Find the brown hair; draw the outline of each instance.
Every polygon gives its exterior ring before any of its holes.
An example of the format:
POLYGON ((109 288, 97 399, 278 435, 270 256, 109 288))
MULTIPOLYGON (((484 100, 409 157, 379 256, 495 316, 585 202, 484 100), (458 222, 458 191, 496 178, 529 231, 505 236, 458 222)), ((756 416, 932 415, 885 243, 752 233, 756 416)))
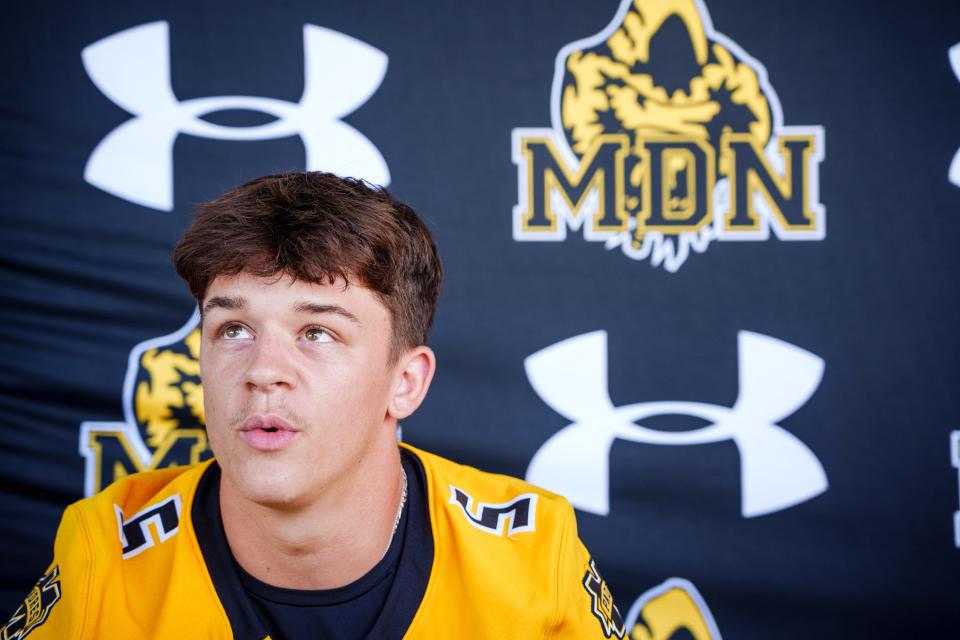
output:
POLYGON ((403 349, 424 344, 433 321, 443 273, 438 254, 430 232, 409 206, 394 199, 385 189, 360 180, 319 172, 277 174, 252 180, 197 208, 197 216, 174 250, 173 259, 178 274, 185 280, 200 305, 211 282, 220 275, 235 275, 243 271, 262 277, 286 274, 307 282, 332 284, 338 280, 367 287, 373 291, 391 314, 393 329, 391 359, 395 361, 403 349))

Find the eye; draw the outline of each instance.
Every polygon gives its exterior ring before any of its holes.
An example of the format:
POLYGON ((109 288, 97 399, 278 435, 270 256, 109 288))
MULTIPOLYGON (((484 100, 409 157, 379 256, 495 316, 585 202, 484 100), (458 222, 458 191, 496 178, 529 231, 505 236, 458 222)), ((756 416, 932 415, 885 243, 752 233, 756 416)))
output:
POLYGON ((332 342, 333 340, 332 336, 324 329, 319 327, 310 327, 304 331, 304 338, 310 342, 317 343, 332 342))
POLYGON ((242 339, 250 337, 250 334, 247 328, 239 324, 227 324, 221 331, 221 335, 224 339, 231 340, 242 339))

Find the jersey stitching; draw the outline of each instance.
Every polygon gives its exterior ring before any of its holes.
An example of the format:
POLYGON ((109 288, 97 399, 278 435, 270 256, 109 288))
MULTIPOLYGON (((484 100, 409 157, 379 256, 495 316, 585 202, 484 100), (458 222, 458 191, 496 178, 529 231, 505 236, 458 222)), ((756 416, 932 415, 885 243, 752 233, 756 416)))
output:
POLYGON ((86 630, 90 613, 90 600, 93 594, 93 590, 92 585, 96 571, 96 559, 95 550, 87 524, 83 512, 79 507, 71 506, 76 514, 87 550, 90 563, 85 582, 85 598, 82 600, 83 604, 79 634, 80 639, 86 636, 86 630))
POLYGON ((561 595, 563 592, 563 575, 561 568, 568 540, 568 534, 567 519, 562 517, 561 522, 560 540, 554 569, 555 573, 555 611, 550 624, 546 629, 544 637, 548 639, 559 622, 562 614, 561 599, 561 595))

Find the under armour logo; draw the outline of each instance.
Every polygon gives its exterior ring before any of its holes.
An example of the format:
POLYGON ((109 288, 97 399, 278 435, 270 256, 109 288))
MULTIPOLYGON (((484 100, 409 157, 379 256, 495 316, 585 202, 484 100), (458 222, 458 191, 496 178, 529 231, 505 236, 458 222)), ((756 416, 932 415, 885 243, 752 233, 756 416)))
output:
POLYGON ((614 407, 607 390, 607 335, 602 330, 567 339, 527 357, 524 365, 531 385, 544 402, 573 423, 552 436, 533 456, 525 477, 530 482, 566 496, 579 509, 603 515, 609 514, 609 451, 615 438, 660 445, 692 445, 734 440, 741 457, 741 509, 743 517, 753 517, 785 509, 819 495, 829 487, 825 472, 817 457, 800 440, 775 423, 797 411, 818 388, 824 367, 823 359, 790 344, 761 334, 741 331, 738 336, 739 360, 739 395, 733 408, 694 402, 652 402, 614 407), (689 415, 711 422, 708 426, 685 432, 658 431, 638 424, 644 419, 660 415, 689 415))
POLYGON ((171 86, 168 23, 162 20, 126 29, 86 47, 82 53, 83 64, 90 78, 105 96, 135 116, 108 133, 92 152, 84 172, 85 181, 113 195, 147 207, 168 211, 173 209, 173 145, 180 132, 220 140, 260 140, 299 135, 306 150, 306 168, 362 178, 379 185, 388 185, 391 177, 384 159, 372 142, 354 128, 340 120, 366 102, 381 84, 389 57, 375 48, 344 34, 310 24, 304 25, 305 78, 303 95, 298 103, 253 96, 220 96, 178 101, 171 86), (264 125, 245 127, 224 126, 201 120, 201 116, 228 109, 260 111, 277 119, 264 125))
MULTIPOLYGON (((960 188, 960 148, 958 148, 952 160, 949 170, 948 177, 951 183, 960 188)), ((960 80, 960 42, 950 48, 948 52, 949 60, 953 71, 959 82, 960 80)))
POLYGON ((119 528, 119 534, 122 545, 122 558, 127 559, 134 556, 157 544, 164 542, 178 531, 181 508, 181 499, 179 494, 175 494, 166 500, 143 510, 126 520, 119 505, 114 505, 119 528), (149 524, 153 524, 158 539, 156 543, 149 529, 149 524))
POLYGON ((506 533, 508 537, 516 533, 535 530, 535 514, 538 496, 532 493, 520 495, 510 501, 503 503, 490 503, 480 502, 474 509, 474 499, 464 491, 450 484, 451 495, 449 503, 458 505, 469 522, 479 529, 498 536, 502 536, 506 526, 506 533))
MULTIPOLYGON (((960 474, 960 430, 951 431, 950 440, 951 456, 952 466, 958 470, 958 474, 960 474)), ((954 512, 954 540, 956 548, 960 548, 960 510, 954 512)))

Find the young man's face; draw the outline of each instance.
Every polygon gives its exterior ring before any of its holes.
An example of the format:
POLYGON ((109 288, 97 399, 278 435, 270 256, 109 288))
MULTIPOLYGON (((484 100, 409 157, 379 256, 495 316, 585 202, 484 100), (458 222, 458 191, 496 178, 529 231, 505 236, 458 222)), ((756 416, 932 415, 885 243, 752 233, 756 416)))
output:
POLYGON ((370 289, 355 285, 321 285, 292 280, 289 276, 262 278, 243 273, 236 276, 216 278, 209 287, 203 302, 201 365, 207 427, 211 446, 223 470, 224 479, 245 498, 278 507, 306 504, 324 490, 358 470, 372 451, 383 451, 384 438, 395 438, 388 413, 402 364, 390 364, 391 315, 370 289))

